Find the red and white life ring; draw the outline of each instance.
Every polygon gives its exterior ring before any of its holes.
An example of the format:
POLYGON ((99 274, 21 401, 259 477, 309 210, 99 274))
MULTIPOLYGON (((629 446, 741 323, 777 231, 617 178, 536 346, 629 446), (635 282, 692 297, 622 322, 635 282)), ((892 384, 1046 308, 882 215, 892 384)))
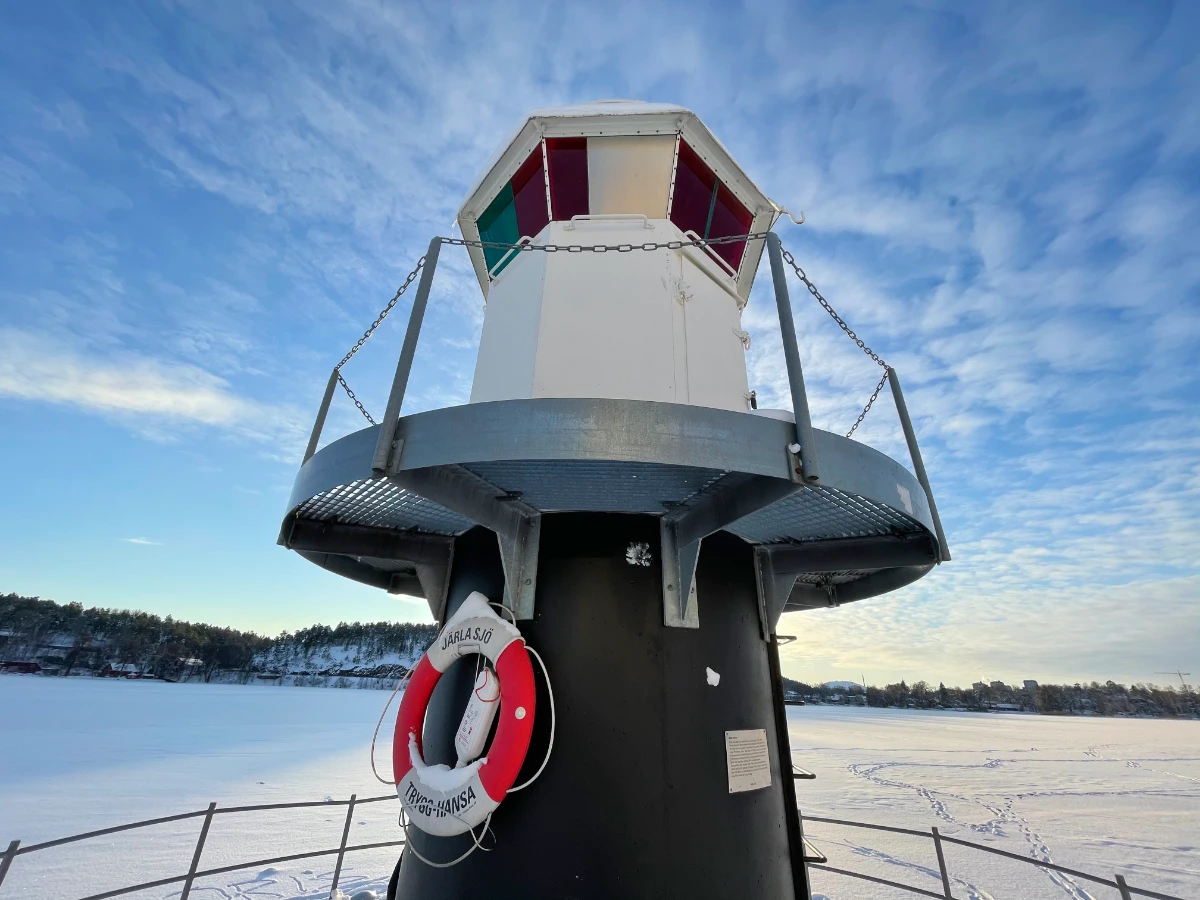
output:
POLYGON ((414 670, 398 710, 393 743, 393 765, 398 795, 412 823, 426 833, 442 836, 461 834, 482 823, 495 810, 515 782, 528 750, 535 714, 535 686, 530 659, 519 630, 494 612, 485 596, 474 591, 446 623, 434 645, 429 648, 414 670), (430 697, 442 674, 461 656, 478 653, 491 661, 500 684, 499 723, 486 756, 460 768, 425 765, 422 754, 422 729, 430 697))

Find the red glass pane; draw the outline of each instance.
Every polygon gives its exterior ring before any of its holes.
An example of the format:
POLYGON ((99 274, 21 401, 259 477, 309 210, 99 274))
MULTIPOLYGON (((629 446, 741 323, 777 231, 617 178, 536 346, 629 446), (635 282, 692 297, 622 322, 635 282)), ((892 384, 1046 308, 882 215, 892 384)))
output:
POLYGON ((512 178, 512 185, 519 232, 521 236, 535 237, 548 224, 549 218, 546 201, 544 172, 541 147, 539 145, 512 178))
POLYGON ((671 221, 683 231, 692 231, 703 237, 706 229, 716 181, 715 175, 693 150, 681 140, 671 209, 671 221))
MULTIPOLYGON (((732 193, 724 184, 719 184, 707 236, 708 239, 728 237, 749 234, 753 219, 752 214, 732 193)), ((733 242, 714 245, 710 248, 735 269, 739 267, 745 247, 745 242, 733 242)))
POLYGON ((553 219, 557 221, 569 220, 575 215, 585 215, 589 213, 587 138, 549 138, 546 142, 549 171, 553 219))

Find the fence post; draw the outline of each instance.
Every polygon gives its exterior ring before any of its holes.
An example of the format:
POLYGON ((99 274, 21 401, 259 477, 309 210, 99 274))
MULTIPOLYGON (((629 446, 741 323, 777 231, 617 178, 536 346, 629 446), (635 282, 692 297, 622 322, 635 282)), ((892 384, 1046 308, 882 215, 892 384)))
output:
POLYGON ((331 403, 337 383, 339 374, 339 370, 336 366, 331 373, 310 437, 302 462, 306 462, 315 454, 331 403))
POLYGON ((917 478, 925 492, 939 545, 939 561, 947 561, 951 559, 939 515, 912 424, 903 395, 898 377, 894 369, 888 367, 887 373, 897 411, 917 478))
POLYGON ((767 242, 783 348, 793 407, 796 437, 801 449, 800 454, 802 476, 805 482, 819 482, 819 465, 814 442, 810 412, 795 333, 794 315, 790 301, 780 241, 774 231, 767 235, 767 242))
POLYGON ((1132 900, 1131 894, 1123 876, 1118 873, 1115 877, 1121 896, 1122 900, 1132 900))
POLYGON ((940 834, 938 828, 934 825, 932 831, 936 852, 944 893, 944 897, 952 900, 952 896, 944 854, 940 834))
POLYGON ((18 840, 13 840, 9 845, 0 863, 0 885, 2 885, 16 855, 21 842, 18 840))
POLYGON ((193 882, 198 869, 201 856, 217 803, 213 802, 208 806, 191 864, 182 888, 180 900, 188 900, 193 882))
POLYGON ((330 893, 330 900, 335 900, 343 862, 344 855, 348 841, 356 799, 356 794, 352 794, 350 798, 347 815, 334 870, 330 893))
POLYGON ((441 237, 433 237, 425 256, 425 262, 414 301, 388 401, 381 424, 380 432, 372 465, 373 471, 380 475, 387 474, 392 461, 395 432, 411 369, 441 246, 441 237))

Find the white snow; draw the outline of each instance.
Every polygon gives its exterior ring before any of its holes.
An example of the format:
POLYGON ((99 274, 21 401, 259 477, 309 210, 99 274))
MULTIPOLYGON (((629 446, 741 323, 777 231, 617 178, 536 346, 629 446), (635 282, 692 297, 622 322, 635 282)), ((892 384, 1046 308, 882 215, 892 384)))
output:
MULTIPOLYGON (((1120 871, 1133 885, 1184 897, 1200 897, 1200 722, 914 712, 806 706, 788 708, 795 762, 819 776, 796 784, 804 813, 925 830, 936 825, 944 834, 1108 876, 1120 871)), ((27 844, 121 823, 221 805, 394 796, 393 787, 373 781, 366 752, 386 695, 375 692, 3 675, 0 681, 0 849, 15 837, 27 844)), ((0 898, 77 897, 186 871, 201 824, 197 818, 19 856, 0 890, 0 898)), ((210 867, 336 847, 346 819, 345 805, 215 817, 200 866, 210 867)), ((809 822, 805 833, 837 866, 939 891, 932 840, 809 822)), ((1114 891, 950 844, 946 848, 956 898, 1118 900, 1114 891)), ((323 899, 329 895, 333 856, 249 868, 201 882, 193 897, 323 899)), ((368 890, 382 897, 398 850, 386 849, 348 855, 339 889, 349 898, 368 890)), ((399 840, 397 801, 358 805, 351 826, 351 843, 399 840)), ((857 900, 912 896, 826 872, 813 871, 814 899, 857 900)), ((143 900, 179 897, 177 884, 135 895, 143 900)), ((379 747, 381 775, 390 775, 387 747, 379 747)))
MULTIPOLYGON (((795 763, 818 774, 815 781, 796 781, 798 800, 805 814, 928 831, 933 825, 946 835, 1108 877, 1120 872, 1132 885, 1186 898, 1200 896, 1200 722, 930 712, 806 706, 787 709, 795 763)), ((933 840, 810 822, 804 832, 837 866, 940 893, 941 886, 933 840)), ((1088 900, 1118 900, 1115 890, 951 844, 944 845, 955 897, 1088 900)), ((814 895, 840 900, 912 896, 828 872, 813 871, 814 895)))

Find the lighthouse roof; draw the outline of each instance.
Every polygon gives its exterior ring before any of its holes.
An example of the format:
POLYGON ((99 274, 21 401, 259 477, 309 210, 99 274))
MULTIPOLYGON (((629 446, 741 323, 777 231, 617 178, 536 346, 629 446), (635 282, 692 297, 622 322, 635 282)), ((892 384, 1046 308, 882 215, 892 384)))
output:
MULTIPOLYGON (((457 221, 464 238, 511 242, 535 236, 549 221, 570 219, 578 215, 623 213, 640 214, 652 219, 672 219, 682 230, 704 239, 768 230, 781 210, 749 177, 696 114, 680 105, 616 99, 533 110, 488 161, 460 208, 457 221), (506 210, 506 203, 525 217, 523 222, 506 210), (673 203, 684 190, 691 190, 685 202, 673 203), (688 170, 677 180, 681 163, 688 170), (687 215, 699 205, 704 213, 687 215), (709 191, 713 203, 698 194, 709 191), (707 206, 715 208, 715 224, 707 206), (544 192, 544 202, 533 195, 544 192)), ((748 295, 762 249, 760 240, 728 246, 721 252, 732 270, 731 286, 744 297, 748 295)), ((472 262, 485 296, 495 269, 493 255, 471 247, 472 262)))

